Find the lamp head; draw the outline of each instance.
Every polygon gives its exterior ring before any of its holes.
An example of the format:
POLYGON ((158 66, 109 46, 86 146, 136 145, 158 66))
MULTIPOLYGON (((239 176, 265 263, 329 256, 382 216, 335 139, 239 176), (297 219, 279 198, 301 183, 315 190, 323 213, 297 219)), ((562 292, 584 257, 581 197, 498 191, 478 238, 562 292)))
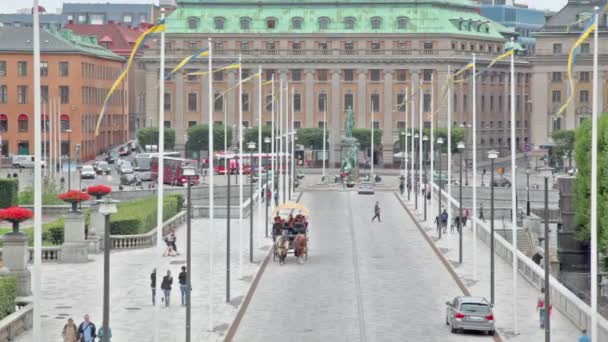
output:
POLYGON ((196 168, 192 165, 188 164, 190 165, 187 165, 182 168, 184 176, 189 177, 195 176, 196 172, 196 168))
POLYGON ((407 137, 411 137, 411 132, 407 132, 407 137))
POLYGON ((255 142, 249 142, 247 145, 247 146, 249 150, 253 150, 257 147, 256 146, 255 142))
POLYGON ((428 141, 429 139, 427 135, 424 135, 422 139, 424 141, 428 141))
POLYGON ((499 152, 494 150, 492 150, 488 152, 488 158, 491 159, 497 159, 498 157, 499 152))
POLYGON ((264 138, 264 142, 267 144, 271 143, 271 138, 267 136, 267 137, 264 138))
POLYGON ((464 150, 465 149, 465 145, 463 141, 461 141, 457 144, 457 148, 460 150, 464 150))
POLYGON ((102 215, 108 215, 117 213, 117 208, 116 203, 120 202, 115 200, 108 198, 110 197, 105 197, 105 198, 95 201, 100 204, 99 211, 102 215))
POLYGON ((419 138, 419 134, 417 133, 415 133, 414 136, 415 139, 418 139, 419 138))
POLYGON ((437 144, 442 145, 444 142, 443 138, 441 137, 440 136, 437 140, 437 144))

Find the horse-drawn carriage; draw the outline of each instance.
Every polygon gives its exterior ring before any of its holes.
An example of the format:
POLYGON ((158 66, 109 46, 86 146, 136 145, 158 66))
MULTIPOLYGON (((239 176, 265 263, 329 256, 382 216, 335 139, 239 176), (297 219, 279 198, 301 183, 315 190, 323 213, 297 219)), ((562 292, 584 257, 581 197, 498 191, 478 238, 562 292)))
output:
POLYGON ((272 234, 274 243, 273 248, 273 261, 279 260, 280 264, 284 264, 286 256, 291 253, 298 258, 298 263, 303 263, 303 261, 308 259, 308 252, 309 210, 302 205, 294 202, 287 202, 277 207, 273 213, 272 234))

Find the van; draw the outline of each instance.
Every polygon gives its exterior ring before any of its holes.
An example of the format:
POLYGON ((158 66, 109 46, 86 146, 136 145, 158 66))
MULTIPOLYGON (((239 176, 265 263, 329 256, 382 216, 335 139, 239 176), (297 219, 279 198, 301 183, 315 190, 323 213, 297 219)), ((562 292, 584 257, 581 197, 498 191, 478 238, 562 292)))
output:
MULTIPOLYGON (((12 166, 15 168, 33 168, 34 166, 34 156, 32 155, 16 155, 12 157, 12 166)), ((42 167, 45 167, 45 162, 43 159, 42 163, 42 167)))

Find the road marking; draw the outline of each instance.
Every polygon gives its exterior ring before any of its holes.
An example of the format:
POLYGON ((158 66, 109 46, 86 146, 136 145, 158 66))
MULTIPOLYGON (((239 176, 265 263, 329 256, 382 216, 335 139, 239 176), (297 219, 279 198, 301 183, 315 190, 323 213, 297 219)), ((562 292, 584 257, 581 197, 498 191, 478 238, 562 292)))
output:
POLYGON ((365 317, 362 298, 361 293, 361 285, 359 269, 358 255, 355 234, 354 228, 353 213, 351 203, 351 193, 349 193, 348 200, 348 212, 347 214, 349 218, 349 228, 351 236, 352 248, 353 278, 354 276, 355 289, 357 301, 358 317, 359 323, 360 339, 362 342, 367 341, 367 336, 365 322, 365 317))

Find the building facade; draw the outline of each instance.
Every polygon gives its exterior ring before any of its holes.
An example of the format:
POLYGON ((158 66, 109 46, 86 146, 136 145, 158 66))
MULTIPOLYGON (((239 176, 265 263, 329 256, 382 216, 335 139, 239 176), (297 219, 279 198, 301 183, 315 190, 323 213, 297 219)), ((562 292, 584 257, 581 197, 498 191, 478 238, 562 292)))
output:
MULTIPOLYGON (((166 49, 168 72, 184 57, 206 46, 208 37, 212 38, 214 63, 217 67, 235 62, 242 55, 243 78, 254 73, 261 65, 263 79, 268 80, 274 75, 278 87, 279 79, 289 83, 290 103, 294 106, 296 127, 328 127, 330 134, 330 158, 333 163, 340 162, 340 143, 343 133, 345 109, 351 107, 355 114, 356 127, 369 128, 373 125, 383 130, 382 146, 377 146, 375 162, 387 166, 394 163, 395 142, 412 114, 416 117, 416 128, 421 109, 423 126, 430 127, 432 114, 439 126, 470 124, 473 103, 470 77, 454 86, 452 101, 453 111, 452 122, 448 124, 445 87, 449 66, 456 71, 471 61, 474 52, 477 57, 479 71, 503 52, 506 39, 515 35, 513 31, 478 14, 477 7, 467 0, 385 1, 349 0, 336 5, 334 1, 301 1, 269 0, 253 3, 222 0, 182 0, 167 20, 166 49), (420 90, 422 94, 404 106, 404 99, 420 90)), ((480 152, 494 148, 506 148, 510 140, 508 136, 510 103, 508 63, 500 62, 478 77, 477 108, 478 148, 480 152)), ((165 104, 165 125, 176 128, 177 148, 185 143, 187 127, 194 124, 208 122, 207 76, 199 77, 178 74, 166 83, 165 104)), ((221 97, 221 93, 237 84, 239 77, 236 70, 214 74, 214 121, 238 126, 238 94, 235 89, 221 97)), ((528 141, 530 77, 528 63, 518 58, 517 73, 518 146, 522 148, 528 141)), ((158 120, 158 48, 149 48, 141 60, 146 68, 146 89, 145 104, 150 123, 156 125, 158 120)), ((257 82, 253 81, 243 85, 243 126, 257 126, 258 108, 257 82)), ((263 87, 262 125, 268 125, 271 119, 269 100, 271 85, 263 87)), ((185 73, 206 68, 206 59, 200 59, 187 65, 185 73)))
MULTIPOLYGON (((0 14, 0 27, 32 27, 33 20, 33 16, 30 14, 0 14)), ((60 29, 66 22, 68 16, 61 14, 57 14, 41 13, 39 17, 41 27, 49 29, 60 29)))
MULTIPOLYGON (((44 134, 48 137, 51 106, 58 109, 61 131, 61 155, 74 154, 74 146, 80 144, 80 159, 85 160, 94 158, 97 153, 113 145, 127 140, 127 124, 128 90, 121 87, 110 101, 98 138, 94 133, 101 105, 107 92, 122 69, 124 59, 97 45, 95 38, 74 35, 70 30, 41 30, 41 100, 44 134), (66 132, 70 128, 71 133, 66 132)), ((0 28, 0 81, 0 131, 2 138, 2 152, 5 156, 19 154, 34 154, 34 116, 33 63, 31 37, 32 28, 0 28)))
MULTIPOLYGON (((593 71, 592 66, 593 41, 592 36, 580 46, 580 51, 573 69, 574 87, 573 98, 564 113, 559 114, 559 110, 569 97, 567 66, 569 52, 587 23, 585 19, 591 17, 595 6, 604 7, 606 1, 570 0, 566 6, 552 17, 541 30, 534 35, 537 41, 536 54, 529 58, 533 65, 533 80, 532 97, 534 101, 533 108, 532 135, 533 143, 537 146, 545 145, 550 146, 552 142, 551 136, 553 131, 564 129, 575 129, 580 125, 581 121, 591 116, 593 99, 592 92, 593 71)), ((605 112, 607 108, 608 90, 608 22, 606 14, 601 14, 599 28, 599 75, 598 104, 601 112, 605 112)))
POLYGON ((64 3, 62 13, 70 20, 77 24, 84 24, 101 25, 110 22, 120 23, 128 25, 138 26, 141 23, 152 23, 159 15, 157 7, 151 4, 129 4, 107 3, 102 4, 96 3, 64 3))

